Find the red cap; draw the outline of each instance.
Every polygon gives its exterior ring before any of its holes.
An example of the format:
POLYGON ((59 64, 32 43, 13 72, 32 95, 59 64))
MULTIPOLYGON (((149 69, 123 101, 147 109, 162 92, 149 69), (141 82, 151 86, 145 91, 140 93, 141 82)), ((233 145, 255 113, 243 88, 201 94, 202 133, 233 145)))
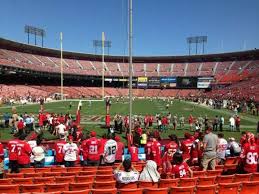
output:
POLYGON ((115 136, 115 141, 118 142, 120 141, 120 137, 119 136, 115 136))
POLYGON ((90 135, 91 137, 95 137, 96 136, 96 132, 95 131, 91 131, 90 135))
POLYGON ((35 133, 33 133, 30 138, 30 140, 35 140, 37 138, 37 134, 35 133))

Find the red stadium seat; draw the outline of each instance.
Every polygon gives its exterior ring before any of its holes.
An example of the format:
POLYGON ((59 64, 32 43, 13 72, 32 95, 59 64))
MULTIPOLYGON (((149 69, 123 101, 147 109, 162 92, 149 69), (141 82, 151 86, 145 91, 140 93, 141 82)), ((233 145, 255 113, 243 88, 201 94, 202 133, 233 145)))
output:
POLYGON ((58 183, 73 183, 75 181, 75 177, 73 176, 57 176, 59 177, 55 177, 55 182, 58 183))
POLYGON ((225 165, 216 165, 215 168, 215 170, 222 170, 223 172, 224 166, 225 165))
POLYGON ((13 185, 0 185, 0 193, 19 193, 19 185, 11 184, 13 185))
POLYGON ((190 187, 171 187, 171 194, 194 194, 194 188, 196 187, 192 186, 188 186, 190 187))
POLYGON ((116 182, 117 181, 107 181, 103 182, 94 182, 94 188, 97 189, 110 189, 115 188, 116 182))
POLYGON ((69 186, 71 191, 85 190, 93 188, 92 187, 93 183, 91 182, 84 182, 80 183, 70 183, 70 184, 69 186))
POLYGON ((203 186, 198 185, 196 188, 196 190, 195 194, 214 194, 216 193, 217 185, 201 185, 203 186))
POLYGON ((95 166, 85 166, 84 168, 83 166, 83 171, 97 171, 97 167, 95 166))
POLYGON ((41 177, 43 176, 42 173, 24 173, 24 178, 28 178, 41 177))
POLYGON ((83 171, 79 172, 79 175, 81 176, 85 176, 88 175, 86 176, 91 175, 96 175, 96 172, 98 172, 94 170, 90 171, 91 170, 87 171, 83 171))
POLYGON ((60 183, 58 184, 46 184, 46 192, 53 192, 64 191, 68 191, 69 189, 69 184, 65 183, 60 183))
POLYGON ((195 186, 198 180, 198 178, 196 177, 194 178, 180 178, 179 185, 180 187, 195 186))
POLYGON ((91 190, 89 189, 85 190, 75 191, 65 191, 61 193, 63 194, 90 194, 91 192, 91 190))
POLYGON ((179 181, 179 179, 161 179, 159 183, 159 188, 164 188, 168 187, 168 188, 177 186, 179 181))
POLYGON ((235 174, 234 182, 237 182, 250 181, 252 174, 235 174))
POLYGON ((67 172, 67 168, 61 167, 52 167, 51 170, 51 172, 59 172, 64 173, 62 172, 67 172))
POLYGON ((113 176, 109 175, 96 175, 95 180, 96 181, 101 181, 99 182, 104 181, 113 181, 114 180, 113 176))
POLYGON ((145 190, 145 194, 168 194, 168 188, 146 188, 145 190))
POLYGON ((234 179, 234 175, 220 175, 222 176, 218 176, 217 179, 217 183, 232 183, 234 179))
POLYGON ((134 189, 138 188, 138 182, 131 182, 133 183, 124 184, 120 183, 122 184, 117 183, 116 187, 122 189, 134 189))
POLYGON ((20 185, 23 184, 23 185, 28 184, 32 184, 33 183, 33 179, 31 178, 13 178, 13 183, 16 184, 20 185))
POLYGON ((242 186, 241 189, 240 194, 259 194, 259 181, 253 181, 251 182, 242 182, 242 186))
POLYGON ((75 182, 93 182, 95 177, 94 175, 90 175, 88 176, 76 176, 75 178, 75 182))
POLYGON ((67 167, 67 172, 79 172, 83 170, 83 167, 67 167))
POLYGON ((218 176, 222 174, 222 170, 207 170, 207 176, 218 176))
POLYGON ((93 189, 91 190, 92 194, 117 194, 117 189, 115 188, 111 189, 93 189))
POLYGON ((193 177, 202 177, 206 176, 206 173, 208 172, 204 171, 193 171, 193 177))
POLYGON ((113 174, 113 170, 97 170, 96 174, 99 175, 112 175, 113 174))
POLYGON ((129 189, 120 189, 119 192, 121 194, 142 194, 143 193, 143 189, 141 188, 131 189, 127 188, 129 189))
POLYGON ((10 178, 4 178, 6 179, 1 179, 1 182, 0 183, 3 185, 12 184, 12 179, 10 178))
POLYGON ((219 185, 218 194, 238 194, 239 189, 240 187, 240 183, 219 183, 219 185))
POLYGON ((253 173, 251 179, 251 181, 259 181, 259 173, 253 173))
POLYGON ((42 173, 51 172, 51 168, 47 167, 43 168, 35 168, 35 172, 37 173, 41 172, 42 173))
POLYGON ((226 157, 225 165, 228 164, 226 165, 231 164, 237 164, 238 160, 238 157, 228 157, 227 159, 226 157))
MULTIPOLYGON (((61 172, 44 172, 43 175, 43 177, 52 177, 61 176, 61 172)), ((62 172, 62 174, 63 174, 63 173, 62 172)))
POLYGON ((75 171, 73 172, 64 172, 60 175, 63 176, 76 176, 80 173, 75 171))
POLYGON ((33 192, 33 194, 63 194, 59 191, 55 191, 57 192, 33 192))
POLYGON ((223 170, 225 174, 235 174, 237 170, 237 164, 225 164, 224 166, 224 170, 223 170))
POLYGON ((20 173, 35 173, 35 168, 21 168, 20 171, 20 173))
POLYGON ((49 184, 54 183, 54 177, 35 177, 34 179, 34 183, 37 184, 49 184))
POLYGON ((199 177, 198 181, 198 185, 211 185, 215 184, 216 178, 216 176, 211 176, 207 177, 199 177))
POLYGON ((141 188, 158 188, 158 183, 148 182, 143 181, 139 181, 139 183, 138 187, 141 188))
POLYGON ((113 169, 113 167, 111 166, 99 166, 97 170, 99 171, 102 170, 100 171, 104 170, 107 170, 112 171, 113 169))
POLYGON ((21 185, 20 188, 22 193, 26 193, 39 192, 44 192, 45 185, 43 184, 28 184, 26 185, 21 185))
POLYGON ((24 173, 6 173, 6 178, 24 178, 24 173))

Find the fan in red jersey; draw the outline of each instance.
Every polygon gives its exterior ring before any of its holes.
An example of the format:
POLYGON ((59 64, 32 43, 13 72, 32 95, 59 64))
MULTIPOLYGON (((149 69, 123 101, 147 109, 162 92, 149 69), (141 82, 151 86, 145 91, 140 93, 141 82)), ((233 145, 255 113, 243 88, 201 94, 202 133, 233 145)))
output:
POLYGON ((255 141, 255 137, 253 133, 248 132, 246 136, 247 136, 247 143, 244 144, 242 149, 240 157, 241 159, 241 166, 243 166, 243 172, 248 173, 252 173, 257 172, 258 159, 259 153, 259 148, 255 141))
POLYGON ((19 140, 17 146, 18 159, 18 163, 21 169, 22 168, 26 168, 30 167, 30 157, 32 150, 30 146, 27 142, 24 141, 25 137, 25 135, 21 135, 19 138, 19 140))
POLYGON ((0 141, 0 179, 4 178, 3 177, 4 170, 3 165, 4 167, 3 163, 4 157, 4 151, 3 146, 0 141))
POLYGON ((153 142, 152 137, 148 137, 148 141, 146 145, 145 146, 145 150, 146 160, 151 160, 152 154, 151 150, 152 144, 152 140, 153 142))
POLYGON ((14 139, 9 141, 7 146, 9 153, 9 168, 12 170, 9 172, 13 173, 17 173, 19 172, 18 163, 18 156, 17 145, 19 141, 18 139, 14 139))
POLYGON ((152 155, 151 159, 156 162, 158 167, 160 166, 162 162, 161 155, 161 144, 154 138, 153 137, 153 142, 151 147, 151 151, 152 155))
POLYGON ((133 144, 132 146, 128 148, 129 152, 131 156, 131 161, 134 162, 138 162, 138 147, 137 146, 133 144))
POLYGON ((180 178, 193 177, 193 173, 191 169, 189 167, 187 163, 183 161, 183 155, 178 152, 176 152, 173 157, 172 164, 173 164, 172 167, 171 175, 172 173, 172 178, 180 178))
POLYGON ((115 136, 115 140, 117 143, 117 150, 115 158, 117 160, 114 162, 122 162, 122 156, 124 152, 124 144, 120 141, 120 137, 119 136, 115 136))
POLYGON ((186 133, 184 134, 185 138, 181 143, 181 149, 183 152, 183 157, 184 161, 188 161, 190 158, 190 154, 191 148, 193 144, 193 141, 194 143, 192 136, 188 133, 186 133))
POLYGON ((87 139, 85 143, 86 148, 87 152, 87 164, 92 166, 99 165, 100 157, 100 149, 101 145, 100 140, 96 138, 96 132, 92 131, 90 134, 91 138, 87 139))
POLYGON ((62 152, 64 146, 66 143, 64 136, 61 136, 60 140, 56 142, 54 146, 55 156, 55 161, 57 165, 64 165, 64 155, 63 150, 62 152))

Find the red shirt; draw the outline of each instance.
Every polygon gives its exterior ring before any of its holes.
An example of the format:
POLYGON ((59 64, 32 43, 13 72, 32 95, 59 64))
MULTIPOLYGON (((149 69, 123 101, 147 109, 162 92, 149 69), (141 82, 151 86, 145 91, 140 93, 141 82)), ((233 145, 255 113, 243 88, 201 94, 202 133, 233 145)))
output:
POLYGON ((168 119, 165 117, 163 117, 161 121, 162 123, 162 125, 167 125, 168 123, 168 119))
POLYGON ((247 142, 246 137, 246 135, 243 135, 242 137, 241 135, 240 142, 241 147, 243 147, 246 142, 247 142))
POLYGON ((151 147, 152 155, 152 160, 156 162, 158 167, 159 166, 160 166, 162 161, 161 158, 161 144, 159 142, 155 141, 156 142, 153 142, 151 147))
POLYGON ((18 164, 24 165, 26 164, 30 164, 30 157, 31 151, 32 151, 30 146, 27 142, 23 141, 20 141, 20 139, 17 145, 18 157, 18 164))
POLYGON ((64 154, 62 150, 63 150, 63 146, 67 143, 66 142, 65 140, 61 140, 57 142, 56 142, 54 146, 54 148, 56 155, 56 162, 63 162, 64 158, 64 154))
POLYGON ((173 158, 173 154, 171 153, 165 152, 163 158, 162 157, 162 162, 163 172, 166 173, 166 174, 171 172, 172 171, 172 167, 171 162, 173 158))
POLYGON ((183 178, 187 177, 188 167, 187 163, 183 162, 182 164, 178 165, 173 165, 172 168, 172 174, 176 175, 175 176, 175 178, 183 178))
POLYGON ((193 122, 193 117, 191 115, 189 118, 189 124, 192 124, 193 122))
POLYGON ((82 131, 78 130, 76 132, 76 137, 75 141, 79 142, 79 140, 80 142, 83 135, 82 131))
POLYGON ((244 166, 244 170, 249 173, 257 172, 257 166, 258 162, 259 150, 258 146, 256 144, 252 145, 248 143, 246 143, 243 148, 240 156, 243 160, 244 166))
POLYGON ((42 126, 43 124, 43 122, 44 116, 41 112, 38 117, 39 119, 39 126, 42 126))
POLYGON ((146 143, 145 148, 146 160, 150 160, 152 155, 151 149, 152 145, 152 142, 147 142, 147 145, 146 143))
POLYGON ((7 146, 9 151, 9 160, 17 160, 18 156, 17 153, 18 155, 17 147, 17 143, 18 145, 19 140, 14 140, 16 139, 12 140, 9 141, 7 146))
POLYGON ((107 139, 101 138, 100 141, 100 146, 99 153, 102 154, 104 153, 104 148, 105 144, 107 141, 107 139))
POLYGON ((190 158, 190 151, 193 144, 193 140, 189 139, 186 139, 182 141, 181 144, 181 149, 183 152, 183 158, 184 160, 190 158))
POLYGON ((137 162, 138 160, 138 148, 136 146, 132 146, 129 148, 129 152, 131 156, 131 161, 133 162, 137 162))
POLYGON ((115 157, 115 160, 117 160, 121 161, 122 159, 123 152, 124 148, 124 144, 121 142, 117 142, 117 149, 115 157))
POLYGON ((93 137, 87 140, 86 141, 86 148, 88 152, 87 159, 93 161, 99 161, 100 157, 100 149, 101 145, 100 140, 95 137, 93 137))
POLYGON ((24 122, 23 121, 19 121, 17 124, 17 126, 18 130, 22 130, 24 127, 24 122))
POLYGON ((165 148, 167 149, 165 150, 171 153, 175 153, 176 152, 178 148, 178 144, 176 142, 172 141, 168 143, 165 148))
POLYGON ((4 157, 4 151, 3 146, 0 142, 0 161, 1 163, 4 157))

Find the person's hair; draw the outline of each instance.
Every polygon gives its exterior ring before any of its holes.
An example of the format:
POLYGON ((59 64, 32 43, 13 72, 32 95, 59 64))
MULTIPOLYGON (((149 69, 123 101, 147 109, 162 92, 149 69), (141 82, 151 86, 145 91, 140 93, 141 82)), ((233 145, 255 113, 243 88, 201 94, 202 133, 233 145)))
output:
POLYGON ((244 131, 240 134, 245 135, 246 135, 246 132, 244 131))
POLYGON ((183 162, 183 157, 181 153, 177 152, 173 155, 173 159, 172 163, 175 164, 179 165, 180 164, 183 162))
POLYGON ((42 140, 41 139, 37 139, 36 142, 37 146, 39 146, 41 144, 42 140))
POLYGON ((129 159, 125 159, 123 162, 123 166, 125 171, 128 172, 130 171, 131 167, 131 159, 127 158, 129 159))
POLYGON ((26 136, 27 135, 23 134, 19 136, 19 140, 25 140, 26 136))
POLYGON ((175 142, 175 144, 176 142, 179 147, 179 141, 177 135, 173 134, 172 134, 170 135, 169 136, 170 140, 175 142))
POLYGON ((103 139, 107 139, 107 134, 105 132, 102 136, 103 139))
POLYGON ((223 133, 219 133, 218 136, 219 138, 223 138, 224 136, 224 134, 223 133))

